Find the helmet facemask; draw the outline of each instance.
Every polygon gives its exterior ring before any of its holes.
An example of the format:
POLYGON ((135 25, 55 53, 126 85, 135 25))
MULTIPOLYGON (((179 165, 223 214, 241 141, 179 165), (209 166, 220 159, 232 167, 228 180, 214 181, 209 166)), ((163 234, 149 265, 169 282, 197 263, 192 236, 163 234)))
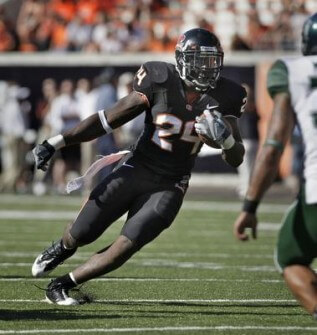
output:
POLYGON ((223 63, 223 57, 222 53, 211 51, 188 51, 183 53, 184 57, 184 66, 186 69, 186 79, 193 83, 197 90, 201 90, 204 91, 210 87, 215 88, 216 82, 218 80, 223 63))

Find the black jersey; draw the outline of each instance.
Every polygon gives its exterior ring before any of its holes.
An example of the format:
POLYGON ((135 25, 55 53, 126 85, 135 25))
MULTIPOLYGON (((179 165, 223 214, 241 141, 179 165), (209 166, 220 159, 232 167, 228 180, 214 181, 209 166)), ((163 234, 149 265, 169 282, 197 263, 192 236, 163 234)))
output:
POLYGON ((146 111, 145 127, 134 149, 134 156, 140 159, 144 165, 158 173, 168 176, 178 177, 189 173, 194 165, 195 159, 203 144, 199 139, 194 128, 195 117, 201 115, 205 109, 215 109, 225 116, 240 117, 245 102, 246 94, 244 88, 230 80, 222 77, 217 81, 217 87, 206 92, 191 105, 187 104, 182 81, 177 72, 174 65, 163 62, 150 62, 143 64, 135 76, 133 86, 135 91, 145 94, 149 102, 149 107, 146 111))

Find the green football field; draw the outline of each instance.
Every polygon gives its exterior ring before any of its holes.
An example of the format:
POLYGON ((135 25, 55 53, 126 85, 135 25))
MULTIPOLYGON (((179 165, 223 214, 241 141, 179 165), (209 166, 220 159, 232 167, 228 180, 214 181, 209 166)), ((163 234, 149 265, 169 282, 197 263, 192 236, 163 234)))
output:
MULTIPOLYGON (((76 216, 81 204, 81 197, 47 196, 43 197, 0 195, 0 202, 0 334, 178 334, 317 334, 317 324, 297 303, 285 287, 281 277, 275 270, 273 259, 274 247, 280 221, 287 206, 274 199, 274 204, 265 204, 260 207, 259 240, 246 243, 235 241, 232 234, 232 225, 241 205, 236 201, 202 201, 187 199, 174 224, 155 241, 143 249, 121 268, 106 276, 87 283, 80 290, 93 298, 93 303, 71 307, 64 307, 47 304, 44 300, 44 291, 40 288, 45 288, 50 278, 35 279, 31 277, 31 266, 35 257, 54 240, 59 238, 66 223, 76 216)), ((92 254, 110 243, 119 233, 123 221, 119 219, 101 238, 91 245, 82 248, 70 259, 53 272, 52 276, 60 275, 70 271, 92 254)))

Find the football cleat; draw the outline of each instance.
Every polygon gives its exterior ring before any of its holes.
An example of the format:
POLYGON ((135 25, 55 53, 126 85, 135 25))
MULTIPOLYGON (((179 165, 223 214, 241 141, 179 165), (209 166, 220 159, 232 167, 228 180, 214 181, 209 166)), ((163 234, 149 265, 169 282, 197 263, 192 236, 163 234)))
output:
POLYGON ((41 277, 49 273, 56 268, 59 264, 63 263, 66 259, 72 256, 75 252, 77 248, 71 249, 66 249, 63 247, 62 240, 52 243, 52 246, 43 251, 35 260, 32 267, 32 275, 35 277, 41 277))
POLYGON ((48 286, 46 290, 46 302, 47 302, 51 304, 55 304, 67 306, 72 305, 79 305, 80 303, 79 301, 75 299, 68 296, 68 293, 71 288, 63 284, 57 280, 52 280, 50 284, 48 286))

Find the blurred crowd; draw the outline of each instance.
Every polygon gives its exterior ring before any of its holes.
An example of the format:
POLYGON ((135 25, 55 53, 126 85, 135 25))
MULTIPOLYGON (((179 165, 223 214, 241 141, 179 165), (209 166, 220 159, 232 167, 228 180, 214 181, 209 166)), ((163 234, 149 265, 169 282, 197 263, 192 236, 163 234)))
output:
MULTIPOLYGON (((65 131, 101 109, 106 109, 113 105, 117 100, 127 95, 132 89, 134 74, 130 72, 117 73, 113 68, 107 68, 93 79, 81 78, 75 81, 70 79, 64 79, 59 82, 52 78, 47 78, 42 82, 41 95, 31 100, 32 94, 29 88, 20 86, 16 81, 0 81, 0 192, 31 193, 38 195, 47 194, 64 194, 67 182, 83 174, 100 155, 106 155, 122 149, 129 149, 136 141, 143 129, 144 123, 144 113, 116 130, 111 134, 103 136, 93 141, 64 148, 55 153, 47 171, 35 170, 32 150, 36 144, 65 131)), ((259 136, 257 127, 259 119, 253 90, 249 85, 243 84, 248 92, 248 99, 243 115, 239 121, 239 125, 246 151, 244 162, 237 170, 239 179, 236 189, 238 196, 243 198, 247 187, 249 178, 257 153, 259 141, 259 136)), ((303 151, 300 133, 295 129, 293 140, 293 159, 291 175, 288 180, 290 189, 296 192, 302 171, 303 151)), ((103 178, 112 171, 113 166, 103 168, 96 178, 103 178)), ((90 184, 86 184, 82 192, 87 193, 92 189, 93 185, 97 180, 93 180, 90 184)))
MULTIPOLYGON (((113 68, 108 68, 92 80, 81 78, 75 82, 69 79, 65 79, 58 83, 53 78, 48 78, 43 81, 41 97, 37 101, 33 107, 30 102, 30 92, 28 88, 19 86, 17 82, 0 82, 0 162, 1 166, 0 181, 0 192, 34 193, 40 195, 47 192, 64 193, 66 182, 85 172, 98 155, 105 155, 130 146, 141 132, 145 116, 141 115, 110 135, 103 136, 94 141, 65 148, 56 153, 52 162, 47 172, 39 171, 34 171, 34 164, 31 150, 36 143, 40 143, 47 138, 62 132, 75 125, 81 120, 98 111, 109 107, 114 104, 117 100, 130 92, 132 88, 133 74, 129 72, 125 72, 115 77, 113 68), (35 125, 31 120, 35 115, 36 120, 35 125)), ((110 171, 111 166, 102 170, 101 178, 110 171)), ((88 189, 92 185, 86 185, 88 189)))
POLYGON ((181 32, 197 26, 209 29, 219 35, 225 50, 297 50, 302 23, 309 13, 317 12, 317 0, 153 0, 10 0, 0 6, 0 51, 19 51, 26 52, 51 50, 60 52, 71 51, 114 53, 130 51, 149 51, 153 52, 168 51, 173 51, 177 39, 181 32))

